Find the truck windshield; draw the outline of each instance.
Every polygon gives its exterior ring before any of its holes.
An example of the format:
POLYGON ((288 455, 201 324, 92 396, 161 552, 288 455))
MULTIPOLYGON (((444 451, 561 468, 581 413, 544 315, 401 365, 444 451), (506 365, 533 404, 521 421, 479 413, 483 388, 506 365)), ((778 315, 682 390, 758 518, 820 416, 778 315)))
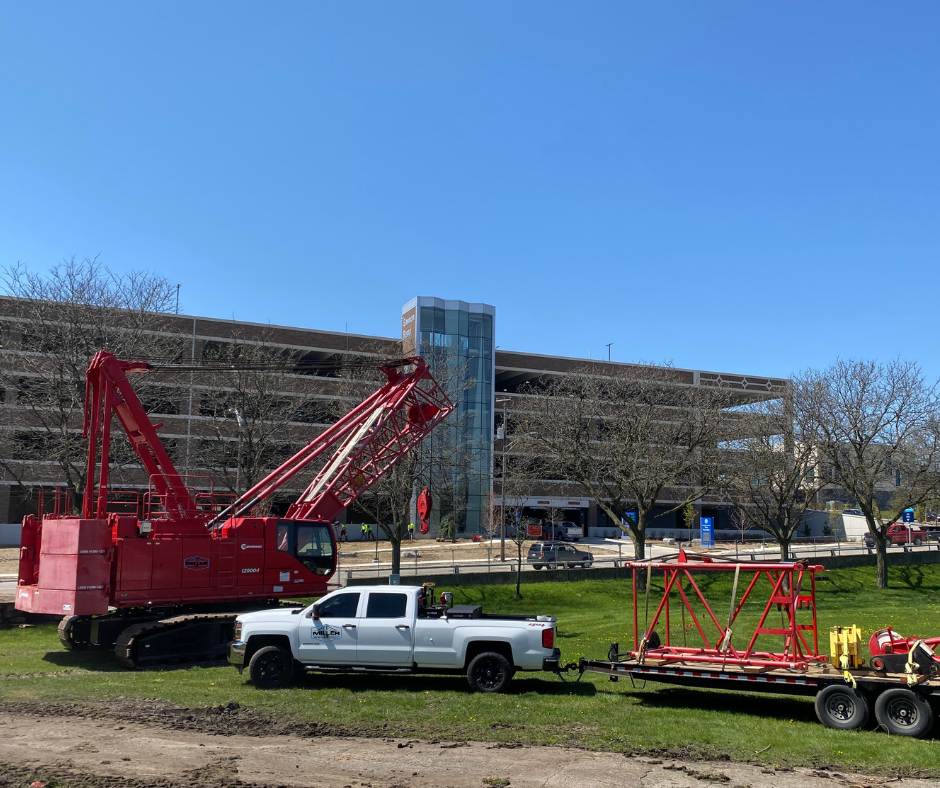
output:
POLYGON ((311 572, 318 575, 331 575, 335 569, 335 551, 331 525, 327 523, 319 523, 278 521, 276 541, 278 550, 291 553, 311 572))

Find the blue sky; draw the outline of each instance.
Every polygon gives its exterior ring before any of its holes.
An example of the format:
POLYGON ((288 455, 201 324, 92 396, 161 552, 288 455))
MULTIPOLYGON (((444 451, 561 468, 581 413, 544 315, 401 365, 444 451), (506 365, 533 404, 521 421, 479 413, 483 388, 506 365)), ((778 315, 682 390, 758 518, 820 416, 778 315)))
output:
POLYGON ((672 361, 679 366, 772 375, 829 363, 837 356, 916 358, 931 376, 940 376, 940 292, 940 5, 935 2, 500 2, 309 2, 298 3, 7 3, 0 6, 0 266, 22 261, 40 270, 67 256, 100 256, 114 270, 150 269, 182 284, 182 309, 189 313, 379 335, 395 334, 401 306, 416 294, 489 302, 497 307, 498 344, 503 348, 583 357, 604 355, 610 341, 614 360, 672 361))

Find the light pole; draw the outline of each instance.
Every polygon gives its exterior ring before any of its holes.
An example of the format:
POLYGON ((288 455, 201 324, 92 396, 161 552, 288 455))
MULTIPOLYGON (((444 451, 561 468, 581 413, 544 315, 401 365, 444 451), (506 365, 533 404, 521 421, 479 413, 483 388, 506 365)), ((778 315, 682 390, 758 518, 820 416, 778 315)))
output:
POLYGON ((509 410, 508 405, 511 401, 509 397, 496 399, 497 404, 504 403, 503 414, 503 422, 497 435, 502 441, 501 449, 502 459, 501 484, 500 507, 500 561, 505 562, 505 503, 507 436, 508 414, 509 410))
POLYGON ((242 445, 244 420, 237 406, 234 411, 238 427, 237 461, 236 476, 236 497, 240 494, 242 455, 242 445))
POLYGON ((615 344, 612 342, 610 343, 606 343, 606 345, 605 345, 608 349, 608 360, 610 363, 611 359, 611 348, 612 344, 615 344))

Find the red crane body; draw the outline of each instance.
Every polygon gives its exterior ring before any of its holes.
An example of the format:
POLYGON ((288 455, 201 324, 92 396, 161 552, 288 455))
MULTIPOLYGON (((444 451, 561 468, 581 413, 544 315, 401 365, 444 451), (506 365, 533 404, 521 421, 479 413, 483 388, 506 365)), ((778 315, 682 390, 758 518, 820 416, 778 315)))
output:
POLYGON ((16 607, 23 611, 70 616, 100 616, 113 609, 150 608, 271 600, 324 594, 335 569, 336 551, 332 521, 443 420, 455 407, 433 379, 424 360, 414 356, 381 365, 388 382, 239 498, 214 493, 210 478, 180 476, 143 408, 127 377, 153 369, 147 363, 122 361, 101 350, 88 366, 84 436, 88 441, 88 476, 81 515, 27 516, 23 523, 16 607), (110 492, 108 463, 112 415, 116 416, 151 479, 147 494, 133 493, 137 514, 127 514, 127 494, 110 492), (252 516, 250 511, 319 458, 327 460, 308 487, 283 517, 252 516))

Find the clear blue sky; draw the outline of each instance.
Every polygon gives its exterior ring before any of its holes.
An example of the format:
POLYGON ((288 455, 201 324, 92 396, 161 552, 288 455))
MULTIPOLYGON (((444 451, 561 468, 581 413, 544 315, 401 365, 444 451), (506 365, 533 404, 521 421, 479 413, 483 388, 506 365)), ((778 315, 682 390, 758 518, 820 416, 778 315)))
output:
POLYGON ((181 283, 183 312, 226 317, 380 335, 396 334, 401 305, 417 294, 486 302, 497 306, 498 342, 502 348, 584 357, 612 352, 614 360, 668 360, 685 367, 779 375, 844 356, 916 358, 932 376, 940 375, 940 3, 928 2, 504 2, 306 2, 277 3, 6 3, 0 6, 0 265, 21 261, 41 270, 69 255, 96 256, 115 269, 151 269, 181 283))

